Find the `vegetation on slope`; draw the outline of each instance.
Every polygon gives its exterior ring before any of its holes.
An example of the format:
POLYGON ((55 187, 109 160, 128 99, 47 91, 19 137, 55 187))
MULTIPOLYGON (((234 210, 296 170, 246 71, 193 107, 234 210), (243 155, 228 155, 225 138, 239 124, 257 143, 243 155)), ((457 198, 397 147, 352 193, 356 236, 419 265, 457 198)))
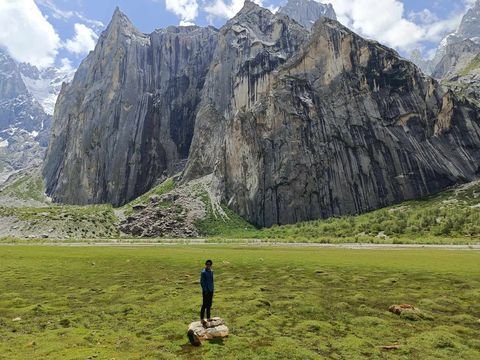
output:
POLYGON ((407 243, 480 243, 480 182, 475 182, 421 200, 409 201, 393 206, 360 215, 301 223, 293 225, 277 226, 259 231, 262 239, 296 241, 345 242, 407 243))
MULTIPOLYGON (((257 229, 223 204, 212 203, 213 199, 207 192, 206 184, 200 183, 180 188, 174 178, 170 178, 155 188, 119 209, 115 210, 109 206, 63 206, 49 204, 43 193, 43 185, 40 178, 24 176, 13 182, 0 193, 1 199, 10 198, 19 198, 25 201, 31 200, 42 204, 42 207, 25 207, 11 208, 0 205, 0 214, 3 218, 4 227, 17 227, 19 231, 2 232, 0 225, 0 236, 8 236, 27 237, 29 233, 41 237, 74 239, 105 238, 119 237, 117 213, 124 217, 131 214, 135 205, 149 203, 151 196, 161 196, 175 192, 184 196, 196 196, 205 206, 206 216, 194 221, 201 237, 206 237, 213 242, 243 239, 253 239, 266 241, 342 243, 348 242, 387 243, 452 243, 475 244, 480 242, 480 181, 470 183, 427 198, 404 203, 360 215, 305 222, 292 225, 276 226, 266 229, 257 229)), ((172 208, 182 212, 184 208, 178 209, 179 204, 168 203, 166 209, 172 208)))
POLYGON ((86 238, 115 238, 120 235, 116 227, 116 218, 112 207, 108 205, 86 206, 77 206, 53 204, 46 196, 43 182, 39 169, 35 169, 19 175, 5 184, 0 193, 0 236, 19 238, 79 239, 86 238))

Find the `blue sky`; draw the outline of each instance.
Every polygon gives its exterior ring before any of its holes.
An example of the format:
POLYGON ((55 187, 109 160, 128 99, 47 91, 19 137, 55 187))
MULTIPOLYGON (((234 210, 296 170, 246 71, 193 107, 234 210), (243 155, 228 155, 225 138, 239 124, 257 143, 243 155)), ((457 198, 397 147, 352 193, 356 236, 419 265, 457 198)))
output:
MULTIPOLYGON (((210 25, 221 27, 243 4, 243 0, 0 0, 0 47, 5 48, 16 60, 29 62, 42 67, 54 64, 76 67, 94 46, 99 34, 108 24, 117 5, 131 20, 140 31, 148 33, 155 29, 173 25, 194 23, 201 26, 210 25)), ((377 40, 396 49, 405 55, 415 48, 421 49, 424 55, 431 57, 440 40, 447 34, 455 30, 467 8, 473 4, 474 0, 427 0, 423 1, 407 0, 331 0, 340 21, 361 35, 377 40)), ((287 0, 254 0, 258 3, 273 10, 284 4, 287 0)))

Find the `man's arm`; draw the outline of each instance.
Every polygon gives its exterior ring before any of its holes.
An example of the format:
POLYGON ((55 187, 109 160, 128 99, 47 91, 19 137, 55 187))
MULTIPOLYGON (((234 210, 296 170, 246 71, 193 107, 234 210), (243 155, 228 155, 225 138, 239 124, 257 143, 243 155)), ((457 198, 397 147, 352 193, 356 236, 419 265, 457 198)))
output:
POLYGON ((205 275, 206 275, 202 270, 200 278, 200 284, 202 288, 202 291, 207 291, 205 290, 206 286, 206 279, 205 275))

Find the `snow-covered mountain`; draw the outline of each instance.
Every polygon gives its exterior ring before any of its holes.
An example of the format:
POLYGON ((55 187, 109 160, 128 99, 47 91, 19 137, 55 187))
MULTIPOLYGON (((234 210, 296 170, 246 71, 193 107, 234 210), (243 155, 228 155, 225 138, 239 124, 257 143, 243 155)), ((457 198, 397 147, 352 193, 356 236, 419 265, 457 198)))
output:
POLYGON ((45 112, 50 115, 53 115, 56 100, 60 92, 62 84, 65 82, 70 82, 73 78, 75 71, 76 70, 68 66, 64 66, 60 68, 51 67, 40 70, 34 66, 24 63, 19 65, 19 69, 23 80, 29 92, 42 106, 45 112))
POLYGON ((70 68, 64 67, 60 69, 51 68, 40 70, 33 66, 16 62, 6 51, 0 49, 0 184, 4 182, 9 176, 16 172, 42 163, 49 137, 54 106, 61 87, 62 82, 70 80, 73 76, 73 72, 70 68))

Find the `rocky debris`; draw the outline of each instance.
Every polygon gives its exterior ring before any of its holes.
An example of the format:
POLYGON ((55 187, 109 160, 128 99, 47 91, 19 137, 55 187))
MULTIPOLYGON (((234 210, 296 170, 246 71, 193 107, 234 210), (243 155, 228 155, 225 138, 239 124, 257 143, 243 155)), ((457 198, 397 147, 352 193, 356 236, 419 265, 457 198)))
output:
POLYGON ((135 206, 132 215, 128 216, 120 223, 119 230, 123 233, 138 237, 170 237, 187 238, 198 237, 199 233, 193 224, 186 221, 186 213, 182 208, 166 201, 164 197, 160 197, 158 201, 152 201, 147 205, 135 206))
POLYGON ((228 336, 229 330, 225 323, 223 319, 219 317, 214 317, 211 321, 207 321, 204 326, 201 321, 192 322, 188 328, 187 335, 191 344, 195 346, 200 346, 202 341, 215 339, 216 338, 223 338, 228 336))
POLYGON ((399 305, 392 305, 389 307, 389 311, 406 319, 409 320, 415 321, 425 319, 430 319, 432 318, 418 308, 412 305, 408 304, 401 304, 399 305))
POLYGON ((207 214, 206 206, 209 205, 215 210, 215 199, 209 197, 209 204, 204 203, 201 197, 208 194, 207 190, 210 186, 211 176, 196 180, 190 183, 178 186, 174 189, 166 194, 160 195, 153 194, 147 200, 140 204, 132 205, 132 213, 120 222, 119 230, 126 234, 138 237, 158 237, 191 238, 200 236, 195 224, 197 220, 203 219, 207 214))

